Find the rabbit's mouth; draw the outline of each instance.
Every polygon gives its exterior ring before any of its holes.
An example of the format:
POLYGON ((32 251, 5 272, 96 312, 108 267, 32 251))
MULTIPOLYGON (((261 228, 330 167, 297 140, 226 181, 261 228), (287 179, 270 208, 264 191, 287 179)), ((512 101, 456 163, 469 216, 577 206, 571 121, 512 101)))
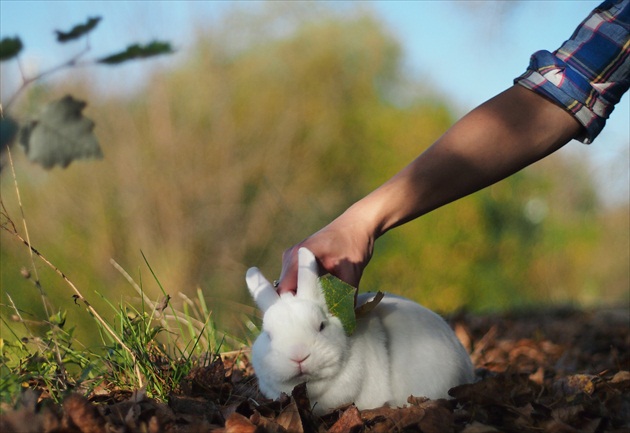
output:
POLYGON ((310 369, 301 364, 297 366, 293 379, 299 381, 300 383, 303 382, 308 381, 312 376, 310 369))
POLYGON ((308 378, 309 376, 310 378, 310 372, 306 369, 303 367, 299 367, 299 368, 294 377, 297 379, 301 379, 303 380, 308 378))
POLYGON ((313 378, 307 373, 297 371, 293 376, 289 378, 284 381, 284 386, 289 390, 288 395, 290 392, 294 387, 306 382, 310 382, 313 378))
POLYGON ((295 372, 295 377, 301 379, 309 376, 311 371, 310 360, 310 353, 305 355, 301 355, 297 357, 292 357, 291 360, 294 364, 295 372))

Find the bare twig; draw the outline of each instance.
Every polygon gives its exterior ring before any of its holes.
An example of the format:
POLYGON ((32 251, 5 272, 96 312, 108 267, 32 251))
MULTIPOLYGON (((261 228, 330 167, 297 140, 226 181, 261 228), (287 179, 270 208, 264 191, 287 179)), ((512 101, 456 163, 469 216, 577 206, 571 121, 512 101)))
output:
MULTIPOLYGON (((28 228, 22 203, 13 161, 10 147, 7 146, 7 152, 14 182, 15 189, 23 225, 26 237, 27 244, 30 245, 30 238, 28 228)), ((41 285, 37 269, 35 265, 32 250, 30 254, 31 263, 33 271, 35 277, 34 282, 40 294, 46 315, 50 318, 51 314, 50 309, 45 294, 41 285)), ((3 205, 4 216, 10 221, 16 234, 18 233, 13 223, 3 205)))
MULTIPOLYGON (((26 236, 26 242, 30 244, 29 234, 18 185, 10 147, 7 145, 7 152, 13 177, 16 194, 21 215, 24 229, 26 236)), ((47 298, 41 285, 37 269, 34 262, 33 252, 30 249, 30 258, 34 275, 35 277, 34 282, 39 292, 46 315, 47 319, 51 318, 51 313, 47 298)), ((63 379, 62 383, 64 386, 68 382, 67 373, 64 366, 60 350, 56 339, 52 338, 54 348, 54 352, 61 375, 63 379)), ((16 234, 18 234, 16 229, 3 205, 3 210, 7 219, 10 220, 16 234)), ((48 322, 52 332, 54 334, 56 330, 54 325, 52 323, 48 322)))
POLYGON ((24 327, 27 334, 32 338, 33 336, 32 332, 30 330, 26 325, 26 321, 24 320, 20 311, 17 307, 12 298, 7 292, 6 295, 8 298, 11 305, 11 308, 14 310, 15 314, 24 327))
POLYGON ((22 84, 9 99, 4 108, 7 112, 10 106, 14 103, 18 96, 31 84, 47 76, 64 69, 79 66, 85 66, 95 64, 95 62, 91 61, 80 63, 79 60, 91 49, 89 40, 86 36, 86 46, 79 52, 67 61, 40 73, 32 77, 26 77, 18 57, 18 66, 22 79, 22 84))

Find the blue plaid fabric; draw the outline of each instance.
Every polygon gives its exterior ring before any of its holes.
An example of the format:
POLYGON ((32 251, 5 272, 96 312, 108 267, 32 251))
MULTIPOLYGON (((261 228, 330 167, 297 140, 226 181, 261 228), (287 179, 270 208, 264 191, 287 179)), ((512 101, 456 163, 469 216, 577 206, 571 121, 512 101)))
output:
POLYGON ((630 0, 606 0, 599 6, 580 24, 571 37, 556 52, 538 51, 532 55, 528 69, 524 74, 513 81, 544 96, 568 110, 585 127, 585 134, 578 138, 585 143, 591 143, 601 131, 614 108, 630 85, 630 0))

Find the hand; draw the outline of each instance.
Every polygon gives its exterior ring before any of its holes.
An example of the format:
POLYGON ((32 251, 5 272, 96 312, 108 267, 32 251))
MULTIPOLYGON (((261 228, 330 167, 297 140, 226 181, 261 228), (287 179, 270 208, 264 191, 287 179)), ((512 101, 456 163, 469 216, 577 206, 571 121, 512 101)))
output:
POLYGON ((361 224, 353 218, 351 209, 322 229, 301 242, 286 250, 283 254, 283 267, 277 289, 279 293, 291 292, 295 293, 297 288, 298 253, 299 247, 306 247, 314 254, 318 261, 320 268, 320 276, 329 273, 346 282, 354 287, 358 287, 363 271, 372 256, 374 240, 372 236, 362 228, 361 224))

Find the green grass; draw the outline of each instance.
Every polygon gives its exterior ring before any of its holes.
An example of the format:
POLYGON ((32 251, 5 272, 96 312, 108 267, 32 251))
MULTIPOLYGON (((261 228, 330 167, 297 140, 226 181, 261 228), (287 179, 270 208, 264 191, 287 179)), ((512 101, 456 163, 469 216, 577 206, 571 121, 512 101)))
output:
MULTIPOLYGON (((179 293, 181 309, 176 309, 143 253, 143 257, 152 276, 162 291, 161 299, 153 300, 144 291, 141 283, 136 283, 122 267, 112 260, 112 264, 128 281, 137 294, 137 302, 112 302, 104 294, 97 294, 111 310, 98 313, 69 279, 14 230, 14 234, 33 252, 33 259, 38 258, 55 270, 74 292, 74 304, 84 305, 86 313, 92 317, 101 344, 88 348, 74 337, 75 327, 68 323, 65 310, 55 309, 41 287, 36 275, 23 271, 25 278, 32 279, 35 286, 40 289, 41 299, 48 318, 33 320, 32 315, 18 308, 8 292, 3 292, 7 302, 2 307, 11 314, 1 318, 2 330, 0 343, 0 410, 10 408, 24 389, 33 389, 59 403, 70 391, 90 395, 97 390, 133 391, 141 389, 150 397, 164 401, 171 392, 177 392, 180 383, 194 367, 209 365, 223 351, 245 347, 248 341, 219 331, 201 290, 197 290, 195 300, 179 293)), ((256 332, 256 327, 247 315, 243 315, 246 329, 256 332)), ((2 228, 8 231, 15 225, 3 223, 2 228)))
POLYGON ((92 316, 101 344, 94 347, 84 347, 73 335, 75 328, 67 322, 64 310, 59 310, 46 320, 35 321, 25 319, 26 314, 14 305, 9 294, 5 293, 9 303, 3 307, 14 310, 9 318, 2 317, 3 332, 0 341, 0 401, 5 409, 12 406, 23 389, 30 388, 42 393, 56 402, 60 402, 71 391, 89 395, 97 389, 124 391, 144 390, 148 396, 165 401, 170 392, 177 392, 180 383, 194 367, 209 365, 223 350, 245 346, 246 342, 220 332, 200 289, 195 300, 182 295, 182 310, 178 311, 172 306, 169 295, 164 292, 160 300, 151 300, 144 292, 141 286, 132 281, 132 285, 139 293, 137 305, 122 302, 114 303, 101 295, 111 310, 104 314, 97 314, 82 297, 75 296, 75 302, 82 302, 87 306, 86 311, 92 316))
MULTIPOLYGON (((0 411, 12 407, 24 389, 32 389, 58 403, 71 391, 90 396, 95 392, 143 390, 149 397, 164 401, 171 392, 176 392, 182 380, 195 367, 208 365, 223 351, 231 349, 241 350, 257 328, 248 314, 241 314, 246 337, 242 340, 219 331, 201 290, 197 290, 196 299, 191 299, 182 293, 177 294, 181 309, 177 310, 145 255, 141 254, 151 275, 161 292, 160 299, 151 299, 144 290, 142 282, 138 283, 112 258, 111 265, 120 272, 137 294, 137 302, 113 302, 105 295, 96 293, 111 310, 98 312, 74 283, 31 244, 18 186, 13 172, 24 235, 20 233, 0 197, 0 228, 21 242, 29 250, 31 270, 22 269, 21 275, 32 282, 40 297, 45 317, 39 318, 16 305, 6 287, 2 291, 2 310, 6 313, 0 319, 0 411), (66 309, 56 307, 46 294, 39 277, 36 261, 42 262, 63 280, 71 292, 73 301, 69 308, 82 305, 93 321, 100 343, 92 347, 86 346, 74 336, 75 326, 67 321, 66 309)), ((241 313, 247 310, 242 305, 241 313)))

